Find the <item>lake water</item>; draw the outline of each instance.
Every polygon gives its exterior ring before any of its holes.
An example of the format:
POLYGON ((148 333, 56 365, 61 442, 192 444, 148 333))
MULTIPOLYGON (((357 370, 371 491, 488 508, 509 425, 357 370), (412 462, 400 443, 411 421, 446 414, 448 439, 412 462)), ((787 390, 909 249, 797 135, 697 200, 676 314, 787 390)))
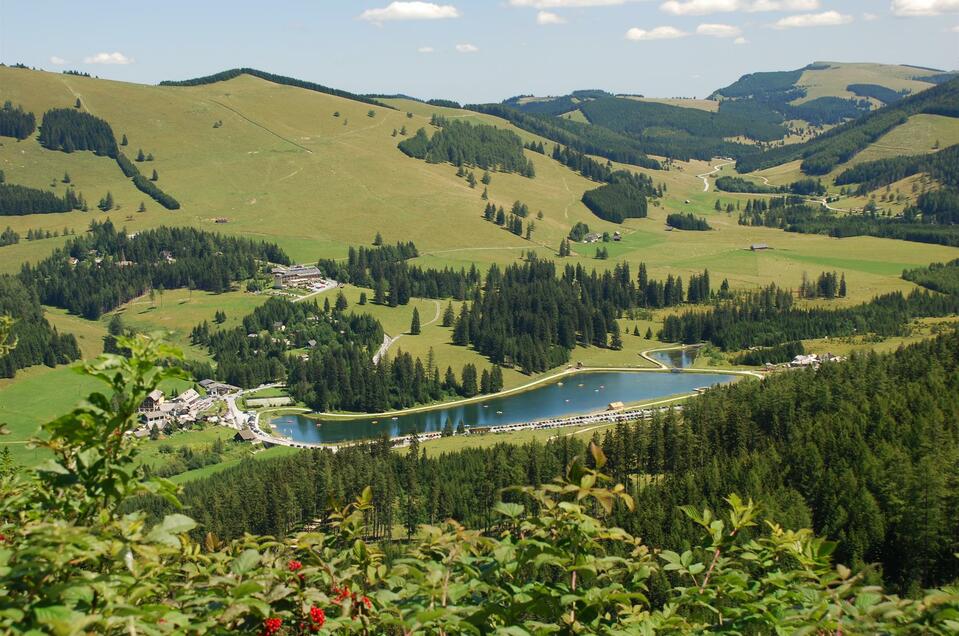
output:
POLYGON ((647 372, 593 372, 572 375, 527 391, 471 403, 390 417, 325 420, 319 420, 299 415, 287 415, 274 418, 271 424, 278 434, 305 443, 334 443, 360 439, 376 438, 385 432, 392 438, 415 432, 441 431, 448 418, 455 427, 461 421, 467 426, 497 426, 597 412, 605 409, 610 402, 634 403, 691 392, 696 389, 732 381, 737 376, 724 374, 647 372))
POLYGON ((663 351, 656 351, 649 354, 650 357, 670 367, 679 368, 687 368, 692 366, 697 356, 698 349, 694 347, 688 347, 681 349, 674 349, 663 351))

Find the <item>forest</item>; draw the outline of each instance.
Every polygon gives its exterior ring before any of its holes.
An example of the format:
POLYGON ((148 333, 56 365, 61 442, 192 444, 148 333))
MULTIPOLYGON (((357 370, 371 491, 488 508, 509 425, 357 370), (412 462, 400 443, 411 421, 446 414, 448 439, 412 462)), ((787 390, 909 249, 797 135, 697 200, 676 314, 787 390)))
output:
POLYGON ((959 230, 956 226, 959 221, 959 194, 954 190, 947 188, 941 190, 924 193, 919 196, 916 205, 908 207, 900 217, 884 217, 872 212, 839 216, 820 207, 808 206, 801 198, 787 197, 777 199, 748 201, 738 220, 741 225, 776 227, 792 232, 827 235, 840 238, 864 235, 926 243, 959 246, 959 230))
POLYGON ((874 84, 864 84, 860 83, 847 85, 846 90, 860 97, 870 97, 878 100, 887 105, 895 104, 908 94, 909 90, 901 92, 891 89, 885 86, 874 84))
POLYGON ((953 188, 959 188, 959 145, 954 145, 939 151, 928 154, 896 157, 861 163, 846 169, 837 176, 834 183, 838 186, 860 184, 856 194, 861 196, 887 185, 919 173, 925 173, 942 185, 953 188))
POLYGON ((35 117, 32 112, 24 111, 20 105, 14 106, 8 99, 0 110, 0 136, 14 137, 19 140, 25 139, 35 132, 36 126, 35 117))
POLYGON ((945 316, 959 312, 959 296, 946 296, 917 289, 907 295, 897 292, 882 295, 860 305, 835 309, 816 307, 799 308, 794 305, 792 292, 772 284, 762 290, 747 293, 704 311, 687 310, 682 313, 666 316, 663 327, 658 336, 661 341, 691 344, 710 342, 724 351, 737 351, 754 347, 771 347, 790 341, 828 337, 842 337, 857 334, 873 334, 884 337, 909 335, 909 322, 917 318, 945 316))
POLYGON ((19 276, 24 285, 35 292, 43 304, 59 307, 91 320, 150 290, 188 288, 216 292, 229 290, 233 282, 253 277, 262 263, 290 264, 289 258, 276 245, 216 234, 190 228, 162 227, 129 235, 108 221, 100 223, 93 220, 87 233, 74 237, 50 256, 36 264, 24 263, 19 276))
POLYGON ((944 263, 933 263, 928 266, 904 271, 901 278, 931 290, 959 297, 959 259, 944 263))
POLYGON ((242 75, 248 75, 277 84, 290 86, 331 95, 395 110, 391 107, 372 98, 294 78, 270 73, 251 68, 235 68, 207 76, 180 81, 167 80, 159 82, 161 86, 195 86, 211 84, 218 82, 231 80, 242 75))
POLYGON ((690 231, 707 231, 712 229, 704 217, 696 217, 692 212, 688 213, 671 213, 667 215, 666 224, 671 227, 678 229, 690 231))
POLYGON ((468 397, 502 390, 502 370, 497 367, 483 370, 481 376, 473 364, 464 365, 459 378, 450 366, 443 375, 431 356, 425 362, 401 351, 374 364, 373 354, 383 341, 383 325, 366 313, 348 313, 345 298, 330 308, 328 300, 322 307, 315 302, 294 304, 282 299, 272 298, 244 318, 241 326, 226 330, 215 330, 206 322, 196 325, 191 334, 192 344, 207 347, 217 364, 214 377, 246 389, 277 380, 286 382, 293 397, 320 412, 334 411, 379 412, 409 407, 452 397, 468 397))
POLYGON ((35 293, 24 285, 15 277, 7 275, 0 275, 0 316, 6 316, 14 321, 7 343, 0 341, 0 346, 14 341, 17 346, 10 351, 5 353, 0 350, 0 378, 13 378, 17 370, 39 364, 44 364, 50 367, 75 361, 81 356, 76 338, 71 334, 60 334, 49 323, 43 315, 43 310, 35 293))
MULTIPOLYGON (((856 354, 846 362, 771 376, 762 382, 745 381, 713 390, 688 402, 682 413, 657 414, 653 421, 619 424, 599 438, 614 483, 624 483, 636 501, 636 509, 615 508, 615 523, 658 547, 695 542, 695 527, 684 522, 678 507, 689 504, 698 510, 728 492, 745 492, 788 527, 807 525, 838 541, 837 558, 857 569, 878 562, 875 575, 905 593, 959 577, 959 562, 951 556, 959 546, 959 417, 953 397, 959 390, 959 334, 952 333, 886 355, 856 354), (634 478, 658 474, 657 480, 634 478)), ((347 501, 371 485, 373 494, 370 524, 373 535, 383 537, 394 524, 409 528, 450 518, 475 528, 491 528, 496 500, 517 501, 518 493, 501 489, 508 484, 545 484, 584 452, 583 443, 562 435, 546 444, 502 444, 427 457, 414 445, 404 453, 392 452, 385 440, 335 453, 312 451, 267 461, 251 461, 186 486, 182 500, 206 530, 226 539, 249 532, 283 536, 324 513, 324 500, 347 501), (234 487, 238 482, 249 486, 241 492, 234 487)), ((134 501, 130 508, 145 507, 155 519, 172 509, 158 497, 134 501)), ((650 590, 657 599, 668 582, 668 574, 650 590)), ((801 351, 793 342, 779 351, 801 351)))
POLYGON ((610 160, 656 170, 663 168, 660 162, 646 155, 644 144, 627 136, 587 123, 558 118, 524 113, 514 108, 498 104, 466 105, 470 110, 503 118, 522 129, 573 149, 581 153, 599 156, 610 160))
POLYGON ((922 113, 959 117, 959 79, 955 79, 903 99, 892 105, 866 114, 860 118, 836 127, 813 139, 800 144, 789 145, 738 158, 737 170, 742 173, 750 172, 795 160, 802 159, 801 169, 806 174, 814 176, 827 174, 836 166, 847 161, 864 148, 895 127, 905 122, 909 116, 922 113))
POLYGON ((637 140, 648 153, 681 160, 699 159, 708 160, 716 156, 728 156, 737 157, 758 152, 755 146, 727 141, 724 137, 738 135, 755 136, 762 139, 781 137, 784 133, 782 126, 758 119, 715 113, 657 103, 618 98, 608 98, 583 103, 580 108, 591 124, 637 140))
POLYGON ((72 108, 62 108, 48 110, 43 116, 38 140, 41 145, 50 150, 59 150, 69 153, 77 151, 89 150, 98 155, 116 158, 118 151, 117 143, 111 127, 105 120, 72 108))
POLYGON ((645 218, 647 214, 647 197, 652 187, 648 177, 622 171, 617 171, 611 175, 607 184, 596 189, 583 192, 582 201, 598 218, 615 223, 621 223, 628 218, 645 218))
POLYGON ((429 138, 424 128, 419 129, 414 137, 399 142, 398 147, 408 156, 432 163, 451 163, 457 166, 476 166, 486 170, 496 170, 504 172, 515 172, 530 178, 536 176, 532 162, 525 157, 522 140, 515 133, 484 124, 474 124, 433 116, 440 129, 429 138))
POLYGON ((457 271, 447 267, 442 270, 409 265, 405 261, 419 255, 413 242, 399 243, 392 245, 349 247, 347 262, 331 259, 321 259, 316 265, 327 276, 337 281, 373 289, 373 302, 394 307, 408 304, 411 297, 466 299, 477 287, 481 276, 474 264, 468 271, 463 269, 457 271))
POLYGON ((84 208, 85 204, 82 195, 78 195, 73 188, 67 188, 63 196, 58 196, 53 192, 9 183, 5 183, 0 180, 0 216, 18 216, 34 214, 59 213, 71 211, 84 208))

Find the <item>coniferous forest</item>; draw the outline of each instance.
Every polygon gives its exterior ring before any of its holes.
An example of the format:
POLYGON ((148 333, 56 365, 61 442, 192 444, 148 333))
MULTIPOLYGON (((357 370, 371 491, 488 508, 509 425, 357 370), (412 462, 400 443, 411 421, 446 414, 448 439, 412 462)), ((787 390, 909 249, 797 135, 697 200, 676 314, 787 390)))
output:
POLYGON ((76 338, 71 334, 59 334, 43 316, 43 310, 34 291, 26 287, 15 277, 7 275, 0 275, 0 315, 13 319, 14 323, 8 339, 17 346, 6 354, 0 354, 0 378, 13 378, 17 370, 34 365, 41 364, 51 367, 76 360, 81 356, 76 338))
POLYGON ((39 142, 44 147, 69 153, 77 151, 89 150, 98 155, 116 158, 118 150, 117 143, 110 125, 104 120, 82 111, 68 108, 48 110, 44 115, 40 128, 39 142))
POLYGON ((92 222, 88 233, 73 238, 47 258, 34 265, 24 264, 18 278, 39 296, 41 303, 63 308, 90 320, 152 289, 192 288, 215 292, 227 291, 233 282, 253 277, 258 271, 258 262, 289 264, 289 258, 275 245, 220 235, 194 229, 161 227, 131 236, 108 220, 102 223, 92 222))
POLYGON ((14 106, 10 101, 6 101, 0 111, 0 136, 14 137, 19 140, 25 139, 35 132, 36 126, 35 117, 32 112, 24 111, 20 105, 14 106))
POLYGON ((0 216, 20 216, 25 215, 67 212, 77 209, 82 209, 84 205, 83 197, 77 194, 72 188, 68 188, 63 196, 58 196, 53 192, 24 186, 0 182, 0 216))
POLYGON ((401 141, 397 146, 408 156, 425 160, 430 163, 451 163, 457 166, 470 165, 484 169, 518 173, 529 178, 535 177, 535 170, 531 161, 525 158, 522 140, 513 132, 482 124, 475 125, 455 120, 447 120, 434 114, 433 123, 440 128, 430 137, 422 127, 412 138, 401 141))

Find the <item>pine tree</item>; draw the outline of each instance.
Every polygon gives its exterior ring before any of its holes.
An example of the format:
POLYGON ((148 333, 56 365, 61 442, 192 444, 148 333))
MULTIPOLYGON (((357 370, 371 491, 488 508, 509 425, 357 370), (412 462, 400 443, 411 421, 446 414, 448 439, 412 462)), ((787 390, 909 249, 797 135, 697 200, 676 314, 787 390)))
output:
POLYGON ((651 328, 650 326, 647 330, 645 337, 648 341, 653 339, 653 333, 651 328))
POLYGON ((468 363, 464 366, 461 377, 462 379, 461 393, 466 397, 472 397, 478 394, 477 377, 477 372, 475 367, 472 363, 468 363))
POLYGON ((491 176, 488 170, 484 170, 481 180, 484 185, 489 185, 491 182, 491 176))
POLYGON ((158 173, 156 169, 153 169, 151 177, 151 181, 155 181, 154 182, 158 180, 158 173))
POLYGON ((342 291, 339 291, 336 298, 335 305, 335 310, 338 312, 342 312, 348 307, 348 303, 346 298, 342 291))
POLYGON ((120 145, 123 146, 127 146, 128 144, 128 140, 126 135, 125 132, 122 136, 122 137, 120 145))
POLYGON ((367 295, 365 291, 360 293, 359 297, 358 304, 362 306, 367 304, 367 295))
POLYGON ((467 176, 467 184, 468 182, 470 188, 475 188, 477 183, 477 181, 475 175, 472 171, 470 171, 467 176))
POLYGON ((839 293, 838 291, 839 297, 846 298, 847 291, 847 287, 844 273, 843 273, 840 280, 839 289, 839 293))
POLYGON ((136 160, 137 162, 141 162, 145 161, 145 155, 142 149, 143 148, 139 149, 138 148, 138 152, 136 156, 136 160))
POLYGON ((496 393, 502 391, 504 387, 504 383, 502 369, 499 365, 494 365, 490 377, 490 393, 496 393))
POLYGON ((441 323, 443 327, 452 327, 455 319, 455 314, 451 300, 443 314, 442 323, 441 323))
POLYGON ((639 329, 637 324, 635 327, 634 325, 633 334, 634 336, 639 337, 640 335, 639 329))
POLYGON ((485 186, 482 194, 481 197, 484 200, 488 200, 489 196, 488 194, 488 190, 485 186))
POLYGON ((419 314, 418 309, 414 306, 410 328, 410 335, 420 335, 421 331, 420 317, 419 314))
POLYGON ((614 350, 621 350, 623 347, 623 345, 620 328, 617 321, 613 320, 611 329, 612 333, 610 340, 610 348, 614 350))
POLYGON ((146 207, 144 202, 142 200, 140 203, 137 212, 142 213, 146 211, 146 207))
POLYGON ((75 108, 77 109, 81 109, 82 107, 81 101, 80 98, 77 98, 75 102, 75 108))
POLYGON ((373 244, 375 246, 382 246, 383 244, 383 239, 380 233, 381 232, 377 232, 374 239, 373 244))
POLYGON ((62 183, 66 184, 70 184, 71 183, 71 179, 68 173, 66 171, 62 179, 62 183))
POLYGON ((480 393, 485 394, 491 393, 491 378, 490 373, 488 369, 484 369, 482 372, 480 382, 480 393))

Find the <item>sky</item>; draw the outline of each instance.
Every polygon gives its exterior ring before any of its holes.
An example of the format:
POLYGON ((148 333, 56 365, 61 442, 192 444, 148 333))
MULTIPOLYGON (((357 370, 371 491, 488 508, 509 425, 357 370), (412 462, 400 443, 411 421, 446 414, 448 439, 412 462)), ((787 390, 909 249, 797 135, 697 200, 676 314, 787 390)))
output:
POLYGON ((201 76, 236 67, 252 67, 359 93, 406 94, 421 98, 446 98, 468 103, 499 101, 518 94, 559 95, 578 89, 602 88, 613 92, 662 97, 703 97, 749 72, 796 69, 814 61, 902 63, 950 70, 959 69, 959 0, 441 0, 437 2, 376 0, 235 0, 231 2, 164 0, 152 3, 120 1, 0 0, 0 60, 55 71, 75 69, 105 78, 144 83, 201 76))

